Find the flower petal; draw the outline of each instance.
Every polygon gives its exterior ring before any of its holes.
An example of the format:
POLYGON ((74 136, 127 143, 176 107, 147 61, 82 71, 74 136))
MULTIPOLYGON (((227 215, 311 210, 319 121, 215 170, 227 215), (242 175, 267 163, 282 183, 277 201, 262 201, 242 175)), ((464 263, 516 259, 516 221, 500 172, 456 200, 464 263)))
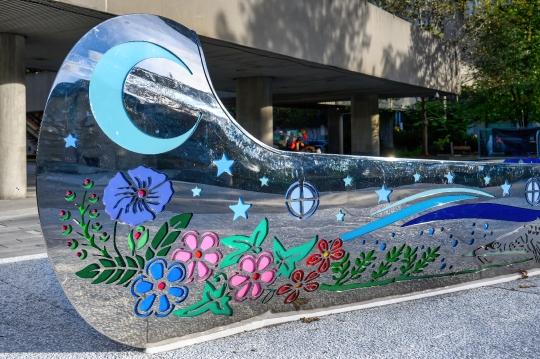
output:
POLYGON ((319 273, 315 272, 317 271, 314 271, 310 272, 307 276, 305 280, 305 282, 309 282, 319 277, 319 273))
POLYGON ((204 260, 213 264, 217 264, 217 262, 221 259, 222 255, 220 251, 216 251, 215 253, 206 253, 204 256, 204 260))
POLYGON ((298 269, 299 270, 296 270, 292 273, 291 278, 293 281, 293 282, 297 283, 302 281, 304 277, 304 273, 302 270, 298 269))
POLYGON ((187 297, 189 293, 188 287, 184 286, 185 287, 170 287, 168 293, 177 298, 173 300, 175 304, 176 303, 179 303, 185 300, 187 297))
POLYGON ((327 240, 323 239, 321 239, 318 243, 318 249, 320 253, 322 253, 327 252, 329 248, 329 244, 327 240))
POLYGON ((247 282, 242 288, 234 293, 234 299, 237 301, 241 301, 245 300, 248 293, 250 289, 252 284, 251 282, 247 282))
POLYGON ((202 241, 200 247, 203 250, 207 250, 212 247, 217 246, 219 240, 217 234, 213 232, 204 232, 202 236, 202 241))
POLYGON ((320 262, 323 258, 322 254, 316 253, 307 258, 306 265, 309 266, 313 266, 320 262))
POLYGON ((143 280, 136 284, 135 289, 135 290, 141 294, 144 294, 153 289, 153 284, 150 282, 145 281, 143 280))
POLYGON ((263 272, 261 275, 260 280, 265 283, 268 284, 272 284, 276 278, 275 271, 276 273, 276 269, 272 269, 274 270, 263 272))
POLYGON ((330 258, 333 260, 341 260, 345 255, 345 251, 342 249, 336 249, 331 252, 330 258))
MULTIPOLYGON (((143 207, 139 208, 135 202, 134 204, 126 207, 124 213, 121 214, 119 220, 123 223, 130 224, 128 225, 136 226, 150 220, 154 220, 156 215, 143 207)), ((140 201, 135 201, 138 202, 140 201)))
POLYGON ((257 271, 261 271, 268 267, 274 260, 273 255, 269 252, 261 252, 257 260, 257 271))
POLYGON ((254 256, 252 255, 246 255, 240 260, 239 267, 240 269, 250 273, 254 273, 256 268, 256 261, 254 256))
POLYGON ((148 205, 155 213, 159 213, 163 211, 164 207, 169 203, 174 193, 173 186, 171 181, 167 181, 158 187, 153 189, 150 189, 148 193, 147 200, 148 205))
POLYGON ((263 290, 261 285, 258 281, 253 284, 253 288, 251 294, 251 298, 249 299, 253 300, 257 299, 263 292, 263 290))
POLYGON ((300 292, 299 290, 295 290, 285 298, 284 303, 287 304, 288 304, 294 301, 298 298, 300 292))
POLYGON ((184 278, 185 272, 183 265, 181 266, 177 266, 169 270, 169 272, 167 276, 167 280, 172 283, 175 282, 180 281, 184 278))
POLYGON ((187 279, 185 283, 190 283, 193 279, 194 271, 196 262, 192 261, 194 262, 190 262, 187 266, 187 273, 186 277, 187 279))
POLYGON ((136 189, 132 187, 130 182, 122 172, 118 172, 109 182, 109 184, 104 188, 103 202, 105 206, 105 211, 110 215, 112 220, 117 220, 126 206, 128 206, 131 201, 136 189))
POLYGON ((163 294, 160 299, 159 302, 159 311, 161 312, 165 312, 169 309, 171 305, 167 297, 167 295, 163 294))
POLYGON ((304 290, 308 292, 312 292, 318 289, 319 287, 319 283, 315 282, 312 282, 308 283, 303 286, 304 290))
POLYGON ((130 176, 138 187, 144 187, 153 188, 164 182, 167 178, 167 175, 144 166, 139 166, 139 167, 127 171, 130 176))
POLYGON ((200 261, 197 266, 198 270, 198 274, 199 276, 198 280, 200 281, 204 280, 209 276, 211 271, 210 270, 206 264, 202 261, 200 261))
MULTIPOLYGON (((326 259, 323 259, 317 270, 319 273, 323 273, 327 271, 330 267, 330 262, 329 258, 324 258, 326 259)), ((307 278, 306 279, 307 281, 307 278)))
POLYGON ((292 289, 293 291, 293 285, 289 283, 287 283, 278 288, 277 293, 276 291, 277 295, 281 295, 290 292, 292 289))
POLYGON ((341 248, 343 244, 343 240, 341 238, 337 238, 333 240, 331 246, 331 251, 337 250, 337 249, 341 248))
POLYGON ((141 311, 145 312, 149 311, 152 307, 157 296, 155 295, 157 294, 152 294, 146 298, 140 303, 139 307, 141 311))
POLYGON ((239 286, 249 279, 249 277, 247 276, 241 275, 237 273, 231 277, 230 282, 231 285, 237 287, 239 286))
POLYGON ((190 260, 192 257, 192 253, 181 249, 178 249, 174 251, 172 256, 172 260, 178 260, 186 262, 190 260))
POLYGON ((153 261, 155 262, 151 262, 149 267, 150 273, 151 273, 154 280, 160 280, 164 275, 164 271, 165 267, 163 263, 160 261, 153 261))
POLYGON ((188 231, 183 237, 184 243, 192 250, 194 250, 198 248, 198 240, 197 235, 199 234, 195 231, 188 231))

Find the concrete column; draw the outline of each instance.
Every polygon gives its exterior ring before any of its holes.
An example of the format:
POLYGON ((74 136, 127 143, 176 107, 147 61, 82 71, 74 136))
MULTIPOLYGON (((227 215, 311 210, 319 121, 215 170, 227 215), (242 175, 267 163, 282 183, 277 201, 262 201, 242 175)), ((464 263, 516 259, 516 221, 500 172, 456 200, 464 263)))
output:
POLYGON ((328 145, 328 149, 329 153, 338 154, 343 154, 343 122, 342 111, 339 109, 332 108, 328 110, 328 124, 329 130, 328 145))
POLYGON ((353 95, 351 98, 351 153, 357 155, 380 156, 379 143, 379 120, 378 95, 353 95))
POLYGON ((5 33, 0 33, 0 199, 6 199, 25 198, 27 181, 26 176, 26 108, 25 85, 25 67, 24 63, 25 57, 25 38, 20 35, 5 33))
POLYGON ((380 115, 380 144, 381 156, 393 156, 394 154, 393 138, 394 124, 394 112, 387 111, 383 111, 380 115))
POLYGON ((248 78, 242 78, 236 79, 236 121, 253 136, 269 146, 273 146, 273 113, 272 98, 271 77, 252 77, 248 78))

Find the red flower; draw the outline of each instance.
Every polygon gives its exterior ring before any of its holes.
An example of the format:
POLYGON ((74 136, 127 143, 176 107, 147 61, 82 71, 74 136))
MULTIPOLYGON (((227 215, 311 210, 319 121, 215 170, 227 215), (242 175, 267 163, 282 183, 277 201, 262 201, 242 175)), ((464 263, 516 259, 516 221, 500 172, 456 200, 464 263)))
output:
POLYGON ((335 238, 331 243, 331 247, 327 240, 321 239, 318 243, 318 249, 320 253, 316 253, 307 258, 307 266, 314 266, 320 263, 317 270, 319 273, 323 273, 327 271, 330 267, 330 260, 341 260, 345 256, 345 252, 342 248, 343 242, 341 238, 335 238))
POLYGON ((277 291, 277 295, 288 294, 284 301, 285 304, 289 304, 297 299, 302 289, 303 289, 307 292, 313 292, 319 288, 319 283, 312 281, 320 276, 318 272, 314 271, 310 272, 304 279, 304 272, 298 269, 293 272, 291 276, 293 283, 288 283, 281 286, 277 291))

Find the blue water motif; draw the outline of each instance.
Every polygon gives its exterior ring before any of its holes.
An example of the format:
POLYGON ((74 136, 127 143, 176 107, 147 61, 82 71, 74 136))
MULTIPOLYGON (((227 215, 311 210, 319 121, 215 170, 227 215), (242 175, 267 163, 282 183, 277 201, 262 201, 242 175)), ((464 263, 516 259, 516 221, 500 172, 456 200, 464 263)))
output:
POLYGON ((446 220, 452 220, 468 218, 521 222, 531 222, 540 217, 540 210, 526 209, 512 206, 488 203, 480 203, 478 204, 462 204, 438 210, 418 217, 401 225, 403 227, 435 221, 446 220))
POLYGON ((387 226, 400 220, 423 211, 439 206, 450 203, 463 200, 476 198, 475 196, 467 195, 459 195, 455 196, 444 196, 430 199, 417 203, 381 218, 363 226, 350 232, 345 233, 340 236, 344 241, 347 241, 387 226))

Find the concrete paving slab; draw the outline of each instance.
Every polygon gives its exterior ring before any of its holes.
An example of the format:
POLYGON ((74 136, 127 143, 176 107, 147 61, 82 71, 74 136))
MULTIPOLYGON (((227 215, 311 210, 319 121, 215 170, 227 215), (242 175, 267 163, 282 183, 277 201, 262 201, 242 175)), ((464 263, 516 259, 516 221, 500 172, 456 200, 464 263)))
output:
POLYGON ((0 358, 258 358, 480 358, 540 358, 536 338, 540 333, 540 306, 535 305, 538 294, 522 289, 514 291, 507 289, 524 285, 540 289, 540 277, 535 277, 509 283, 376 308, 322 317, 310 323, 294 322, 245 333, 168 352, 153 355, 113 342, 97 332, 84 322, 71 306, 60 287, 47 258, 42 255, 0 259, 0 358))

